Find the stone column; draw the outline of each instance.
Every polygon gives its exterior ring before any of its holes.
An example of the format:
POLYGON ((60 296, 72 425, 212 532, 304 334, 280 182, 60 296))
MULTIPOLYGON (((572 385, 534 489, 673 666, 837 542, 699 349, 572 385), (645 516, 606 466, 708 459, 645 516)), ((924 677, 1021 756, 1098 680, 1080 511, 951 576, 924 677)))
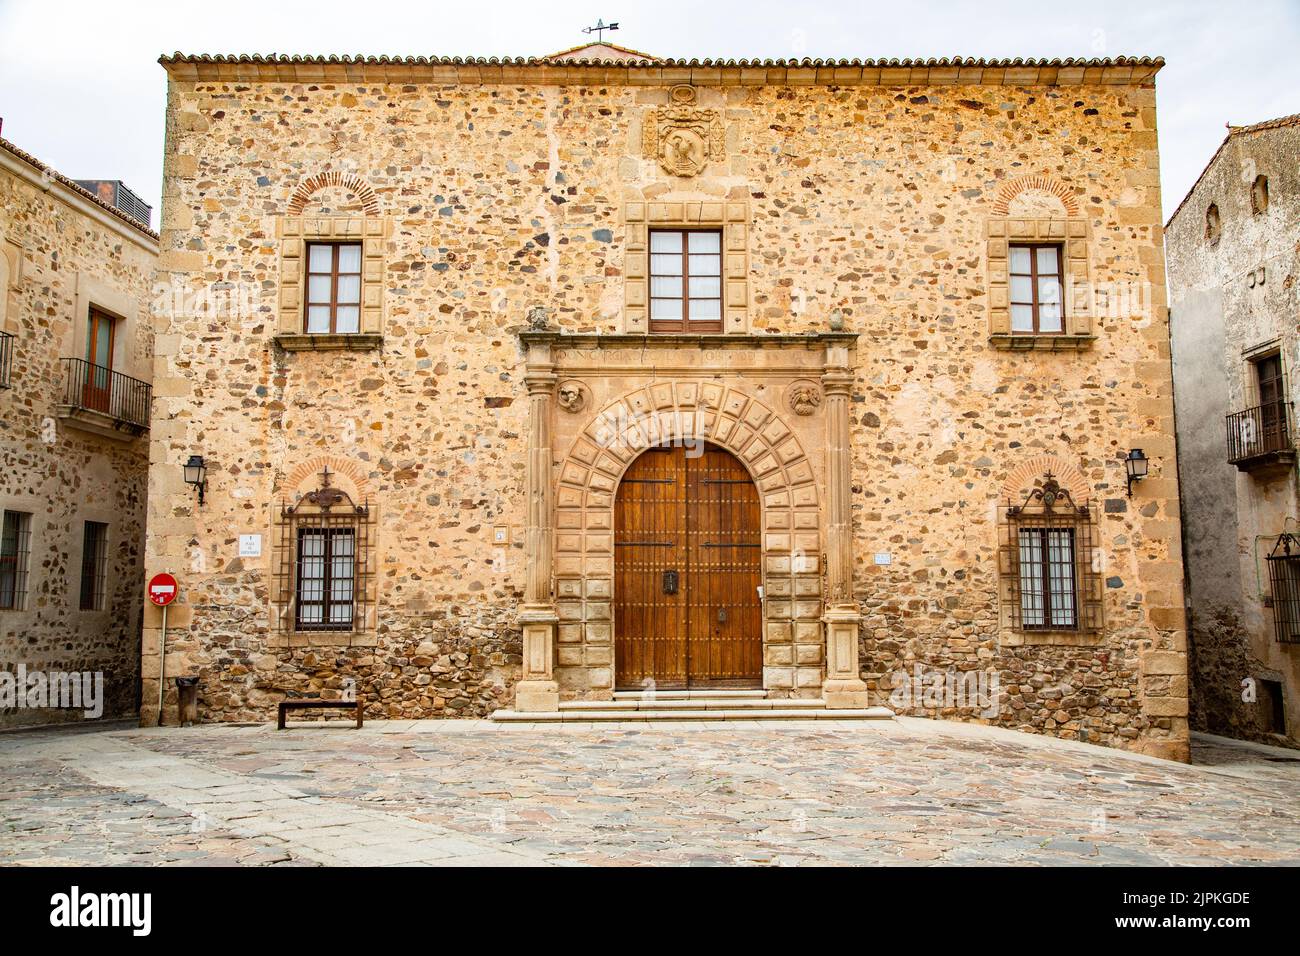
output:
POLYGON ((529 398, 529 421, 527 471, 526 575, 524 601, 519 614, 523 637, 522 676, 516 687, 515 709, 519 711, 557 711, 559 701, 558 686, 554 678, 555 633, 558 620, 551 593, 552 557, 552 469, 551 420, 556 377, 549 344, 530 344, 525 377, 529 398))
POLYGON ((827 571, 828 591, 824 621, 826 636, 826 677, 823 687, 823 697, 828 708, 863 708, 868 706, 868 690, 859 673, 858 636, 861 613, 854 594, 851 489, 850 428, 849 412, 853 375, 849 367, 849 351, 846 345, 829 344, 822 379, 824 393, 827 466, 827 571))

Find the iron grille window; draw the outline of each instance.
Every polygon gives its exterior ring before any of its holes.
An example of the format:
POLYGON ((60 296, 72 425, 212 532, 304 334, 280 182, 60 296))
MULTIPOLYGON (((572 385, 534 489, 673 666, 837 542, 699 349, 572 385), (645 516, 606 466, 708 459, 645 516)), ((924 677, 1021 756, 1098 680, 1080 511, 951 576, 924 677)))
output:
POLYGON ((82 563, 80 585, 80 601, 79 606, 81 610, 103 610, 105 603, 107 564, 107 524, 87 520, 84 524, 82 563))
POLYGON ((308 246, 308 264, 305 327, 307 333, 331 333, 350 334, 360 332, 362 249, 359 243, 313 243, 308 246))
POLYGON ((722 331, 722 298, 721 287, 722 233, 717 230, 653 230, 650 235, 650 331, 722 331))
POLYGON ((11 610, 21 610, 25 608, 30 547, 30 514, 5 510, 3 514, 3 523, 0 527, 0 609, 11 610))
POLYGON ((293 505, 282 505, 276 548, 277 603, 280 630, 304 632, 357 632, 366 630, 373 575, 370 556, 374 518, 368 504, 356 505, 345 491, 332 486, 329 469, 322 472, 320 488, 308 494, 293 505))
POLYGON ((1267 557, 1276 637, 1279 643, 1300 644, 1300 538, 1285 532, 1280 537, 1267 557))
POLYGON ((355 531, 351 528, 300 528, 298 532, 297 553, 296 630, 352 630, 355 606, 355 531))
POLYGON ((1064 332, 1061 262, 1061 248, 1057 245, 1013 245, 1010 249, 1010 300, 1012 331, 1018 333, 1060 333, 1064 332))
POLYGON ((1010 502, 1002 513, 1000 555, 1001 598, 1006 619, 1016 631, 1065 631, 1092 633, 1101 631, 1102 595, 1100 554, 1095 542, 1095 515, 1086 503, 1078 505, 1049 472, 1020 505, 1010 502))
POLYGON ((1076 563, 1073 528, 1018 527, 1021 622, 1025 629, 1076 629, 1078 624, 1076 563))

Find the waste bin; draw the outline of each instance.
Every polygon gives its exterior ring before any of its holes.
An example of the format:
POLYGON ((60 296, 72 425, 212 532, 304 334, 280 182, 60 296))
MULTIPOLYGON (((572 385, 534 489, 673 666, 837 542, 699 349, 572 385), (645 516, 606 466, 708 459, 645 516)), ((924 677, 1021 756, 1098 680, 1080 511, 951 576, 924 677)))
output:
POLYGON ((197 722, 197 692, 199 681, 199 677, 176 677, 176 682, 178 693, 178 723, 183 727, 197 722))

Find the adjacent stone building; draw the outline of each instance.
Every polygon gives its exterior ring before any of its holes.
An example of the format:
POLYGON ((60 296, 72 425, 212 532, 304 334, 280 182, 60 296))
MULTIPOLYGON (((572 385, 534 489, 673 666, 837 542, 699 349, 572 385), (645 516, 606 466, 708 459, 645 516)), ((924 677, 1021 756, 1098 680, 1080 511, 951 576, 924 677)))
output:
MULTIPOLYGON (((164 676, 199 676, 202 720, 265 719, 284 696, 360 692, 374 717, 483 716, 502 708, 545 713, 572 699, 608 700, 617 689, 724 687, 992 723, 1185 759, 1187 687, 1179 516, 1160 222, 1154 80, 1162 61, 673 61, 603 45, 538 59, 170 56, 161 277, 184 294, 220 299, 214 312, 158 313, 146 568, 176 572, 183 592, 170 617, 164 676), (193 455, 207 465, 203 504, 181 467, 193 455), (992 691, 978 703, 949 693, 959 675, 992 691), (1129 490, 1125 459, 1142 448, 1150 473, 1129 490)), ((144 700, 158 694, 160 618, 148 608, 143 643, 144 700)))
POLYGON ((1297 505, 1293 370, 1297 362, 1297 284, 1300 268, 1300 115, 1231 129, 1199 179, 1167 224, 1172 335, 1191 632, 1192 712, 1196 728, 1251 739, 1300 745, 1300 544, 1297 505))
POLYGON ((59 675, 102 673, 102 717, 134 716, 138 709, 144 530, 153 332, 148 316, 158 237, 148 228, 148 207, 134 207, 137 219, 4 140, 0 140, 0 513, 0 728, 83 719, 94 707, 49 705, 74 702, 59 675))

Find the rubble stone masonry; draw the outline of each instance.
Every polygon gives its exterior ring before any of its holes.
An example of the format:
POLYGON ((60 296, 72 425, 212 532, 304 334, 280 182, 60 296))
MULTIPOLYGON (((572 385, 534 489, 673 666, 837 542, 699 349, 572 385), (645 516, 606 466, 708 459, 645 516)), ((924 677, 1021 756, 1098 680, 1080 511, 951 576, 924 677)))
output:
MULTIPOLYGON (((113 370, 143 381, 150 377, 152 361, 152 327, 147 317, 158 238, 8 142, 0 141, 0 330, 9 334, 10 364, 0 392, 0 509, 26 516, 18 561, 17 595, 0 583, 0 671, 103 672, 105 718, 133 717, 138 707, 145 506, 148 441, 137 429, 119 429, 111 417, 79 407, 80 394, 69 392, 64 358, 86 358, 87 313, 92 306, 115 316, 117 332, 113 349, 113 370), (84 522, 107 525, 100 606, 82 610, 84 522)), ((18 707, 0 709, 0 728, 84 719, 83 708, 18 707)), ((139 417, 147 422, 148 402, 142 399, 139 417)))
MULTIPOLYGON (((530 559, 555 565, 538 587, 559 614, 550 656, 561 697, 607 698, 612 690, 608 560, 599 557, 611 478, 584 441, 605 409, 705 414, 767 488, 765 575, 789 621, 765 635, 765 685, 773 695, 820 696, 826 661, 821 575, 835 520, 828 518, 828 415, 847 415, 853 605, 860 676, 875 703, 888 705, 897 672, 990 671, 1002 689, 995 716, 970 707, 906 704, 903 711, 979 721, 1186 759, 1187 685, 1178 499, 1161 233, 1153 69, 1131 66, 1055 72, 997 70, 971 81, 918 73, 845 80, 833 71, 793 70, 776 81, 762 71, 530 66, 510 71, 217 62, 170 57, 160 280, 195 294, 225 293, 241 304, 221 313, 157 315, 146 570, 173 570, 184 592, 170 619, 165 673, 201 676, 201 720, 265 720, 285 694, 339 694, 351 678, 374 717, 482 716, 512 703, 523 662, 520 617, 530 559), (1035 634, 1015 630, 1000 599, 999 537, 1008 504, 1020 504, 1050 471, 1093 516, 1101 626, 1094 632, 1035 634), (375 525, 369 619, 354 633, 299 633, 283 624, 281 511, 318 487, 327 465, 334 485, 367 507, 375 525), (645 336, 645 228, 656 223, 717 223, 726 235, 726 344, 645 336), (363 241, 366 291, 361 336, 302 336, 300 258, 311 236, 363 241), (1056 242, 1077 285, 1064 337, 1013 336, 1007 324, 1007 242, 1056 242), (701 148, 674 167, 659 153, 661 126, 694 122, 701 148), (181 462, 198 452, 211 463, 204 507, 182 481, 181 462), (539 448, 550 467, 537 514, 529 518, 528 455, 539 448), (1151 473, 1127 498, 1124 457, 1136 446, 1151 458, 1151 473), (239 555, 240 535, 260 535, 260 554, 239 555), (786 485, 769 484, 762 469, 780 466, 786 485), (781 574, 808 571, 783 593, 781 574)), ((147 608, 143 641, 144 701, 157 694, 159 614, 147 608)))
POLYGON ((1191 616, 1192 722, 1197 730, 1300 747, 1300 643, 1285 622, 1295 620, 1297 610, 1284 602, 1286 588, 1273 585, 1268 558, 1284 532, 1297 532, 1294 411, 1297 392, 1297 278, 1300 274, 1300 117, 1293 116, 1232 129, 1167 226, 1180 463, 1191 616), (1249 410, 1261 405, 1255 362, 1277 356, 1284 374, 1285 421, 1271 443, 1234 467, 1221 421, 1233 414, 1227 433, 1235 438, 1258 421, 1249 410), (1262 203, 1261 179, 1267 183, 1267 201, 1262 203))

